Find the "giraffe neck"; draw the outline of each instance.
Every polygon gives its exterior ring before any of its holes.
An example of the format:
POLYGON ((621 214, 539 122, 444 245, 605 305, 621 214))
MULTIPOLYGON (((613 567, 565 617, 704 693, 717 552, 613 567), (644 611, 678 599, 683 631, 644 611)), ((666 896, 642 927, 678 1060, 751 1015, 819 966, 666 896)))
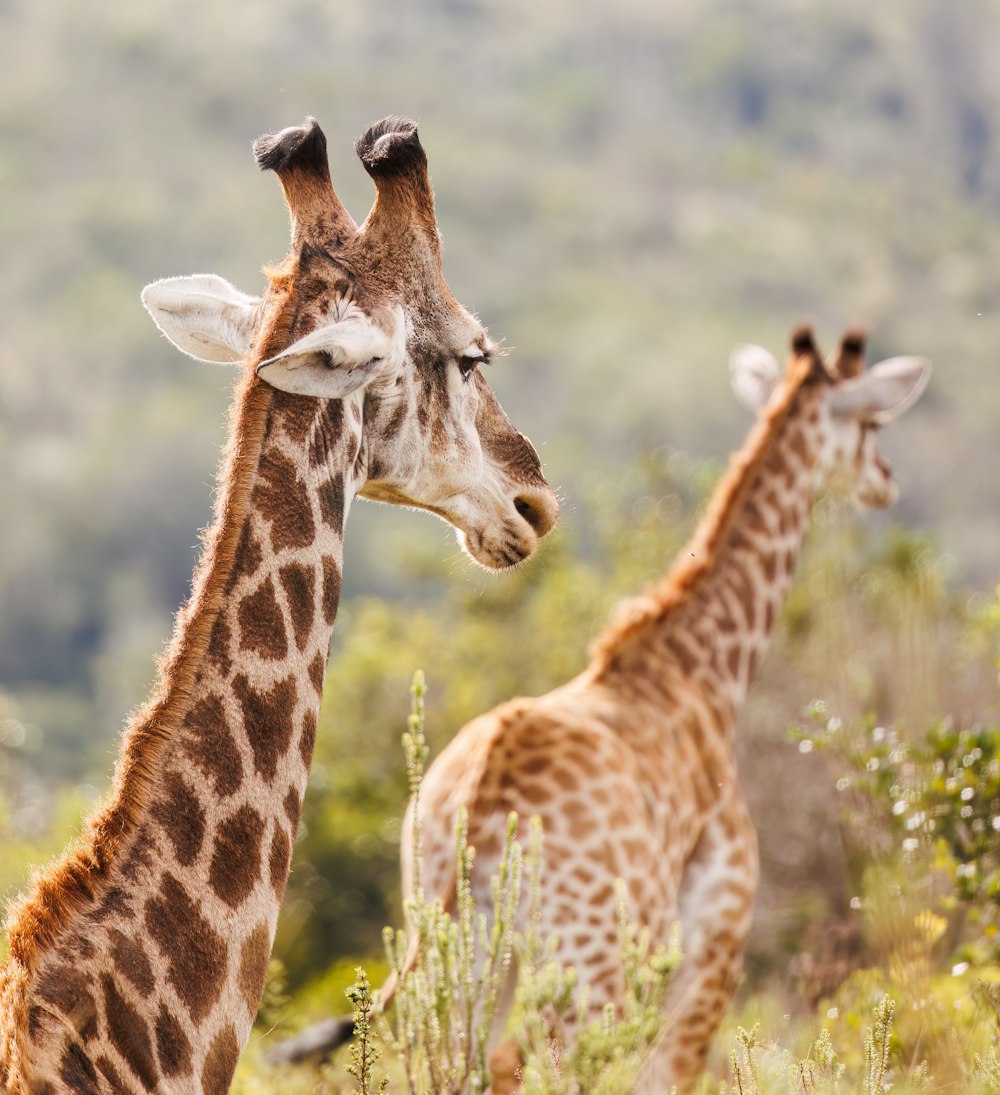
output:
POLYGON ((743 700, 791 582, 808 524, 823 438, 819 420, 823 386, 807 377, 789 377, 787 390, 758 425, 713 494, 703 520, 665 580, 627 608, 623 619, 597 641, 592 669, 602 679, 658 696, 693 686, 710 698, 716 722, 728 733, 735 711, 743 700))
POLYGON ((266 389, 249 375, 244 381, 217 510, 190 604, 181 612, 156 695, 127 731, 111 800, 91 822, 80 846, 41 878, 14 914, 9 932, 12 960, 0 976, 0 1090, 23 1076, 24 1089, 65 1077, 118 1092, 184 1089, 225 1092, 259 1005, 311 759, 328 649, 339 600, 344 520, 363 473, 360 401, 323 404, 266 389))

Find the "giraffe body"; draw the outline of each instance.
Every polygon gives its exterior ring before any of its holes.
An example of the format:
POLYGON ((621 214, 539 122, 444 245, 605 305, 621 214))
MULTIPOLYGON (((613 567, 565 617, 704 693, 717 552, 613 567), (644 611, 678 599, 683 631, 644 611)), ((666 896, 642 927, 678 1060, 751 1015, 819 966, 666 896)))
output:
MULTIPOLYGON (((773 359, 750 347, 735 358, 734 385, 753 406, 770 399, 747 442, 716 489, 695 535, 664 580, 625 608, 620 619, 597 640, 589 666, 574 680, 539 698, 514 700, 469 723, 430 767, 419 797, 423 834, 423 883, 429 898, 453 892, 455 816, 462 806, 468 811, 468 839, 477 850, 473 881, 475 900, 487 908, 508 813, 515 811, 523 825, 536 814, 544 826, 540 932, 559 941, 558 960, 576 967, 594 1011, 623 997, 614 885, 624 879, 633 920, 650 931, 654 944, 668 944, 674 922, 680 922, 683 962, 667 993, 667 1028, 646 1066, 643 1089, 661 1091, 689 1085, 702 1069, 707 1049, 736 983, 759 873, 755 835, 737 777, 733 751, 734 722, 791 580, 817 484, 834 476, 848 479, 857 501, 884 506, 895 496, 891 475, 874 450, 874 428, 913 402, 927 378, 926 362, 897 358, 860 376, 860 338, 848 335, 835 366, 823 367, 807 332, 799 332, 787 376, 779 384, 773 359)), ((516 1090, 516 1071, 509 1051, 496 1055, 493 1092, 516 1090)), ((403 892, 412 889, 411 842, 403 837, 403 892)))
POLYGON ((292 217, 292 249, 261 301, 210 275, 165 280, 147 288, 143 299, 161 329, 183 350, 204 360, 242 362, 216 508, 188 605, 180 613, 155 694, 127 728, 111 795, 64 858, 39 874, 7 919, 12 958, 0 972, 0 1091, 7 1095, 225 1093, 262 993, 312 754, 328 649, 340 595, 344 521, 356 494, 430 509, 457 526, 470 555, 493 569, 525 559, 555 520, 556 507, 529 442, 512 427, 477 368, 492 348, 480 324, 455 301, 443 280, 425 157, 411 122, 387 118, 359 141, 359 155, 375 181, 379 198, 359 230, 331 189, 322 133, 313 121, 256 143, 258 162, 279 174, 292 217))

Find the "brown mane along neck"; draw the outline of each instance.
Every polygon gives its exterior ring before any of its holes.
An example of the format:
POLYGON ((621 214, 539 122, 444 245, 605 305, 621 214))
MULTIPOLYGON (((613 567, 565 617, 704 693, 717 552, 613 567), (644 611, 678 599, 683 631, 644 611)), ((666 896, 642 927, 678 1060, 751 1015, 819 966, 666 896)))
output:
POLYGON ((617 652, 649 627, 661 621, 680 605, 688 601, 712 572, 746 498, 778 437, 789 418, 801 391, 812 385, 831 381, 817 355, 813 352, 794 355, 783 379, 762 411, 743 446, 732 455, 727 469, 710 496, 705 512, 692 535, 663 579, 653 585, 641 596, 627 601, 619 611, 618 617, 591 645, 591 671, 600 674, 611 668, 617 652))
POLYGON ((51 947, 76 915, 93 901, 98 886, 120 857, 148 801, 165 742, 176 732, 189 706, 197 674, 207 654, 210 639, 233 568, 240 537, 250 509, 250 500, 275 390, 255 377, 254 365, 285 346, 294 316, 290 292, 298 262, 292 257, 276 268, 264 271, 270 279, 269 302, 270 315, 238 377, 218 479, 213 520, 203 539, 203 550, 193 578, 191 598, 179 610, 169 645, 159 660, 159 675, 150 698, 128 719, 110 794, 86 822, 82 832, 56 863, 35 874, 27 891, 9 908, 6 923, 11 959, 31 972, 43 951, 51 947))

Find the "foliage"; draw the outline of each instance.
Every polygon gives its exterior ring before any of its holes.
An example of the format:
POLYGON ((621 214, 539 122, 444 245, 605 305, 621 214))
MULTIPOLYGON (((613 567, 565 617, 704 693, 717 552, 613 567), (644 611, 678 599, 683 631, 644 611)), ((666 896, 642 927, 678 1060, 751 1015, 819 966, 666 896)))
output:
POLYGON ((902 723, 888 729, 869 717, 845 723, 822 702, 810 705, 810 726, 793 728, 798 744, 818 745, 841 774, 836 783, 848 802, 845 827, 858 869, 851 905, 861 937, 854 970, 820 1004, 817 1016, 799 1020, 791 1043, 813 1037, 812 1050, 796 1064, 793 1050, 761 1042, 756 1030, 737 1029, 731 1066, 736 1092, 792 1091, 800 1093, 956 1090, 973 1093, 996 1092, 995 1041, 1000 1033, 1000 974, 995 943, 996 892, 990 881, 995 868, 993 843, 978 839, 997 810, 995 782, 996 731, 979 724, 965 731, 948 722, 936 723, 926 735, 907 735, 902 723), (850 1046, 866 1011, 874 1016, 859 1054, 850 1046))
POLYGON ((357 971, 357 980, 347 992, 347 996, 355 1008, 353 1017, 354 1027, 354 1038, 350 1047, 351 1063, 348 1069, 349 1074, 357 1080, 358 1086, 351 1095, 372 1095, 374 1091, 384 1092, 388 1085, 388 1077, 384 1077, 376 1089, 373 1085, 372 1072, 382 1054, 374 1039, 373 1015, 377 1007, 368 978, 363 968, 359 967, 357 971))
POLYGON ((707 1076, 697 1086, 698 1095, 874 1095, 890 1090, 905 1095, 941 1091, 961 1091, 965 1095, 996 1095, 998 1084, 996 1040, 1000 1027, 983 1012, 952 1017, 953 1037, 947 1048, 952 1057, 950 1067, 937 1071, 910 1045, 898 1038, 900 1013, 920 1005, 909 993, 898 1002, 892 995, 878 991, 866 994, 866 1003, 852 1012, 851 1023, 845 1023, 840 1008, 830 1008, 826 1023, 814 1018, 788 1028, 781 1042, 761 1037, 759 1022, 748 1030, 735 1021, 730 1038, 730 1083, 721 1086, 707 1076), (800 1043, 809 1047, 801 1058, 794 1047, 800 1043))
MULTIPOLYGON (((559 964, 553 950, 534 925, 517 944, 520 974, 512 1024, 524 1063, 522 1089, 525 1095, 612 1095, 633 1089, 647 1054, 662 1033, 667 1019, 663 1006, 669 981, 681 958, 676 937, 669 949, 660 947, 651 953, 649 935, 630 921, 624 886, 618 890, 619 945, 625 980, 625 993, 620 1012, 609 1005, 594 1019, 590 1019, 585 986, 579 987, 576 970, 559 964), (571 1032, 566 1029, 566 1016, 574 1017, 571 1032)), ((539 923, 539 885, 541 828, 535 825, 532 832, 531 877, 532 925, 539 923)))
MULTIPOLYGON (((763 1095, 780 1087, 790 1095, 838 1095, 842 1092, 853 1091, 868 1095, 878 1095, 894 1086, 888 1079, 893 1020, 896 1004, 886 993, 875 1006, 872 1021, 865 1031, 863 1045, 863 1065, 858 1076, 848 1075, 847 1066, 841 1062, 832 1044, 829 1031, 824 1027, 812 1044, 805 1058, 795 1062, 787 1051, 783 1054, 775 1085, 763 1083, 759 1053, 762 1049, 774 1050, 759 1040, 759 1023, 749 1030, 739 1027, 736 1033, 736 1046, 730 1054, 732 1081, 730 1095, 763 1095)), ((917 1070, 917 1081, 922 1084, 923 1071, 917 1070)))
POLYGON ((393 1047, 404 1063, 410 1095, 478 1095, 489 1087, 487 1047, 499 1001, 510 970, 515 919, 520 896, 521 850, 515 838, 516 816, 509 822, 498 874, 492 879, 493 917, 489 924, 485 910, 475 910, 470 879, 474 850, 467 844, 467 822, 463 812, 457 823, 455 913, 448 913, 439 897, 429 902, 421 883, 422 836, 417 807, 428 750, 424 733, 423 678, 419 673, 412 686, 412 711, 403 741, 408 778, 414 801, 412 855, 415 866, 414 893, 406 902, 407 930, 384 930, 385 948, 398 982, 393 1011, 393 1047))
POLYGON ((949 717, 934 724, 925 734, 908 738, 900 727, 886 728, 868 719, 847 729, 819 703, 810 711, 818 730, 815 741, 844 760, 849 767, 838 786, 851 796, 852 808, 867 810, 866 839, 877 843, 882 854, 899 854, 921 877, 935 910, 956 921, 951 940, 961 939, 955 960, 1000 960, 1000 726, 975 725, 960 729, 949 717))

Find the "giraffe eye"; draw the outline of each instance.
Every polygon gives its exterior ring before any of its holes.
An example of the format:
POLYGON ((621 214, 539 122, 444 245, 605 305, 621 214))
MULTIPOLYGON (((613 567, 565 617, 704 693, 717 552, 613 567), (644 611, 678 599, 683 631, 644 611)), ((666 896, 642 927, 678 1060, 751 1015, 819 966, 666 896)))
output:
POLYGON ((458 365, 463 381, 468 381, 478 365, 489 363, 489 355, 480 346, 473 344, 458 357, 458 365))

